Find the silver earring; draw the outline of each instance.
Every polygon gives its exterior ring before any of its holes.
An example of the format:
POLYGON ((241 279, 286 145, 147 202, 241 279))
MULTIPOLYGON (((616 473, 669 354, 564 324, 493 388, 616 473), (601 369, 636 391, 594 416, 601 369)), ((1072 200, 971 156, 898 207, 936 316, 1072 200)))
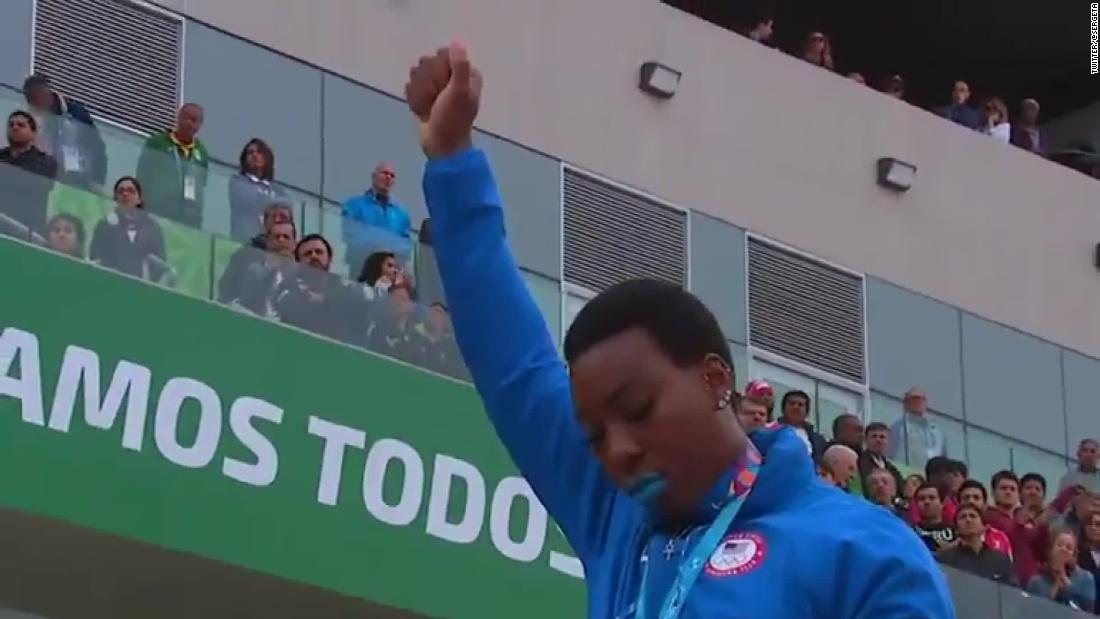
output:
POLYGON ((722 410, 730 407, 731 401, 733 394, 732 390, 726 390, 719 400, 717 404, 718 410, 722 410))

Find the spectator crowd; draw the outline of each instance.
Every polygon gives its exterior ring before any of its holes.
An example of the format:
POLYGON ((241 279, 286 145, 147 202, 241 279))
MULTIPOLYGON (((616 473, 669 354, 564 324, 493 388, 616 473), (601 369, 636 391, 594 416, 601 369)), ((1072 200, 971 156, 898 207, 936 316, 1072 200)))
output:
POLYGON ((781 398, 779 418, 773 421, 774 389, 764 381, 750 381, 736 407, 739 420, 748 431, 776 424, 791 427, 805 443, 822 479, 843 491, 860 496, 904 520, 941 563, 1083 611, 1095 612, 1100 586, 1100 443, 1090 437, 1079 442, 1076 466, 1065 473, 1054 488, 1048 489, 1048 480, 1036 472, 997 471, 987 483, 970 477, 966 463, 947 457, 947 443, 942 432, 927 416, 927 397, 921 389, 911 389, 905 396, 903 418, 890 425, 875 421, 864 428, 859 416, 841 413, 832 424, 832 440, 827 440, 808 422, 811 400, 805 391, 789 391, 781 398), (924 469, 903 476, 902 466, 924 469))
MULTIPOLYGON (((1100 180, 1100 156, 1093 145, 1084 142, 1073 148, 1050 152, 1039 127, 1040 103, 1034 97, 1020 100, 1013 118, 1004 99, 996 93, 987 93, 976 100, 966 79, 957 79, 951 86, 949 94, 944 84, 944 104, 930 111, 960 126, 989 136, 1001 143, 1013 145, 1039 156, 1047 158, 1100 180)), ((841 73, 835 60, 832 41, 828 33, 815 30, 807 33, 795 49, 789 50, 791 55, 830 72, 841 73)), ((775 21, 768 7, 757 7, 752 16, 736 29, 742 35, 765 46, 776 48, 773 40, 775 21)), ((857 70, 850 70, 842 74, 859 84, 872 87, 888 96, 906 101, 906 81, 903 76, 895 74, 877 76, 870 78, 857 70)))
MULTIPOLYGON (((230 237, 239 244, 216 283, 215 299, 239 310, 276 320, 350 344, 393 356, 453 377, 467 377, 453 338, 447 308, 440 297, 422 305, 411 269, 413 255, 412 228, 408 210, 391 196, 398 176, 393 164, 381 163, 372 171, 369 189, 343 203, 342 237, 350 280, 331 272, 334 253, 330 241, 318 233, 300 235, 288 192, 275 182, 275 152, 263 139, 248 140, 239 156, 239 172, 229 180, 230 237)), ((33 241, 74 258, 168 286, 176 285, 162 221, 202 229, 210 156, 200 137, 205 112, 199 104, 186 103, 178 110, 175 126, 155 133, 145 141, 133 176, 118 178, 109 194, 115 205, 105 213, 97 213, 92 221, 73 212, 57 212, 49 217, 55 186, 69 187, 91 196, 103 196, 107 167, 105 143, 86 106, 56 91, 46 77, 33 74, 23 83, 27 109, 12 111, 7 120, 7 147, 0 152, 0 233, 33 241)))
MULTIPOLYGON (((1090 612, 1094 610, 1100 579, 1100 449, 1094 439, 1081 440, 1076 465, 1051 489, 1042 474, 999 471, 988 480, 971 479, 966 463, 949 458, 946 436, 926 414, 927 396, 917 388, 905 395, 903 417, 890 426, 877 421, 864 427, 860 416, 844 414, 835 419, 830 440, 810 424, 812 398, 798 390, 784 394, 776 420, 774 389, 764 381, 749 382, 735 409, 741 422, 749 431, 776 423, 788 426, 802 439, 823 480, 903 518, 940 562, 1090 612)), ((355 346, 386 354, 451 376, 466 378, 442 297, 423 304, 410 266, 414 251, 410 216, 393 195, 398 176, 393 164, 380 163, 372 170, 368 188, 343 202, 341 236, 350 281, 332 272, 334 253, 330 240, 318 233, 301 234, 288 193, 275 182, 275 152, 263 139, 253 138, 240 150, 239 171, 229 182, 230 237, 239 244, 216 283, 216 300, 240 311, 281 322, 355 346)), ((96 195, 105 194, 107 167, 105 144, 86 106, 56 91, 45 76, 31 75, 23 86, 27 109, 14 111, 7 119, 7 147, 0 152, 0 233, 36 241, 58 252, 133 276, 171 286, 175 277, 161 221, 202 229, 210 157, 200 137, 205 111, 196 103, 180 107, 174 126, 149 136, 132 176, 119 177, 112 186, 113 207, 93 223, 66 211, 50 214, 50 197, 56 183, 96 195)), ((969 84, 955 81, 947 104, 936 112, 954 123, 1043 156, 1038 101, 1025 98, 1013 124, 1004 101, 992 95, 973 108, 969 84)), ((806 37, 799 57, 826 70, 836 70, 828 35, 813 31, 806 37)), ((771 37, 773 22, 764 18, 743 33, 765 45, 771 37)), ((880 81, 883 93, 904 100, 905 80, 896 74, 880 81)), ((421 244, 427 241, 428 222, 422 223, 421 244)), ((849 73, 851 80, 867 83, 860 73, 849 73)))

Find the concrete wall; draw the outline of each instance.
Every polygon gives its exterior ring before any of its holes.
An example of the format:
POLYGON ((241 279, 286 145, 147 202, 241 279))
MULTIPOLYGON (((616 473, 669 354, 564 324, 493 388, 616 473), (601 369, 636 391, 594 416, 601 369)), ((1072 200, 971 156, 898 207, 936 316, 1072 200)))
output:
POLYGON ((1100 184, 943 122, 928 114, 766 49, 652 0, 467 0, 458 4, 419 0, 293 2, 289 0, 162 0, 167 7, 391 93, 401 93, 409 65, 419 55, 459 34, 468 42, 488 81, 481 127, 664 198, 987 317, 1100 356, 1100 331, 1094 317, 1100 294, 1090 256, 1100 227, 1100 184), (654 58, 684 71, 680 92, 670 102, 654 102, 635 88, 638 65, 654 58), (895 156, 919 165, 916 188, 901 197, 876 188, 872 164, 880 156, 895 156))

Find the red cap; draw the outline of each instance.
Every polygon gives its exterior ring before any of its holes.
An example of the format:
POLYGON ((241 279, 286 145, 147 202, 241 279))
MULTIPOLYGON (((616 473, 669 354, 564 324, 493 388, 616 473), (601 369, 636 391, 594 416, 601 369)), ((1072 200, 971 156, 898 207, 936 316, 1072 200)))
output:
POLYGON ((748 383, 745 388, 745 396, 762 397, 770 398, 774 397, 774 392, 770 384, 762 380, 753 380, 748 383))

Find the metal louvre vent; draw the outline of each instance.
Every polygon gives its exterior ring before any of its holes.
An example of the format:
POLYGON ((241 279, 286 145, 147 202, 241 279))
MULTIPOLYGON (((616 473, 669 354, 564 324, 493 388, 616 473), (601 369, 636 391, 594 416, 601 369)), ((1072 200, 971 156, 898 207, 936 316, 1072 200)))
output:
POLYGON ((161 130, 173 125, 180 92, 180 59, 182 43, 182 21, 159 12, 124 0, 38 0, 35 23, 35 72, 48 76, 57 90, 88 105, 95 115, 149 131, 161 130))
POLYGON ((686 286, 687 264, 687 218, 685 213, 670 208, 644 196, 620 188, 573 170, 566 169, 564 173, 564 257, 564 276, 566 281, 598 292, 617 283, 636 278, 650 278, 686 286))
POLYGON ((749 319, 751 344, 861 383, 865 382, 864 375, 864 311, 862 278, 750 237, 748 242, 749 278, 749 319))

